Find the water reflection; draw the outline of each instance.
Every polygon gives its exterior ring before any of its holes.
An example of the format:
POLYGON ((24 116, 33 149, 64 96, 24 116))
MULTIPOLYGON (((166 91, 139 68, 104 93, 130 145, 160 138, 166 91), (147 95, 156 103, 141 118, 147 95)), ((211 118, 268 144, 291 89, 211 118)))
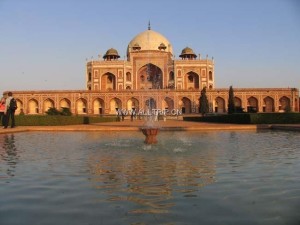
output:
POLYGON ((119 203, 123 202, 132 203, 129 212, 134 214, 147 213, 157 214, 168 213, 171 207, 175 206, 176 202, 174 196, 179 195, 185 198, 197 197, 199 189, 211 183, 215 182, 215 161, 214 150, 204 156, 196 158, 192 155, 186 154, 181 157, 173 157, 161 155, 159 158, 150 154, 137 155, 130 157, 114 155, 113 158, 111 153, 103 154, 97 157, 93 156, 90 162, 90 169, 93 175, 91 181, 94 187, 106 192, 109 196, 108 200, 112 202, 119 203))
POLYGON ((159 225, 206 224, 262 224, 266 225, 299 224, 300 180, 300 141, 300 133, 280 132, 257 132, 253 131, 237 132, 160 132, 157 145, 145 145, 143 134, 135 132, 107 132, 41 132, 17 133, 13 135, 0 135, 0 207, 0 224, 37 224, 41 225, 58 224, 80 225, 85 224, 103 224, 107 225, 124 224, 155 224, 159 225))
MULTIPOLYGON (((0 153, 1 161, 6 162, 0 167, 2 172, 3 171, 6 171, 6 175, 10 177, 11 177, 15 176, 16 168, 17 164, 19 160, 19 155, 17 154, 17 150, 15 144, 15 138, 14 134, 9 134, 11 135, 6 135, 0 136, 0 145, 1 145, 0 149, 0 153), (5 168, 3 169, 1 168, 2 166, 5 168)), ((6 176, 1 175, 4 176, 1 178, 5 178, 6 176)))

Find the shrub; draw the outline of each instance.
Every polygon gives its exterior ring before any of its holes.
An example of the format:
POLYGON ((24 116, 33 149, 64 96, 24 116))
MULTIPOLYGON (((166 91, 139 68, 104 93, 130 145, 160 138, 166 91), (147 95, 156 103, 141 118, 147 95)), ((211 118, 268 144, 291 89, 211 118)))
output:
POLYGON ((195 121, 206 122, 225 123, 246 124, 293 124, 300 123, 300 113, 238 113, 236 114, 222 115, 218 115, 203 117, 184 117, 185 122, 186 121, 195 121))
POLYGON ((67 116, 71 116, 72 114, 69 108, 63 107, 62 107, 61 111, 58 110, 54 107, 50 107, 46 113, 48 115, 60 115, 67 116))
POLYGON ((47 115, 60 115, 61 114, 60 111, 59 111, 55 108, 54 107, 50 107, 46 112, 47 115))
POLYGON ((16 115, 15 118, 17 127, 18 126, 57 126, 68 125, 89 124, 94 123, 111 122, 116 121, 116 116, 91 117, 87 116, 72 116, 52 115, 16 115))
POLYGON ((69 108, 65 107, 62 107, 61 114, 61 115, 66 116, 71 116, 72 114, 72 113, 69 108))

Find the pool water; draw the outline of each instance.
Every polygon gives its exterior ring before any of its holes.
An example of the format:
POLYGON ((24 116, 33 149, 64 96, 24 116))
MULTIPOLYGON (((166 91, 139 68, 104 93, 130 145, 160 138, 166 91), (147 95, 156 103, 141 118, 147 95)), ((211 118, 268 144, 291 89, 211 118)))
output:
POLYGON ((123 224, 138 225, 246 224, 268 224, 273 225, 280 224, 299 225, 300 219, 300 133, 280 131, 219 131, 217 132, 160 132, 157 137, 158 143, 154 145, 144 145, 144 135, 140 132, 31 132, 0 135, 0 225, 11 225, 35 224, 42 225, 64 224, 81 225, 119 225, 123 224))

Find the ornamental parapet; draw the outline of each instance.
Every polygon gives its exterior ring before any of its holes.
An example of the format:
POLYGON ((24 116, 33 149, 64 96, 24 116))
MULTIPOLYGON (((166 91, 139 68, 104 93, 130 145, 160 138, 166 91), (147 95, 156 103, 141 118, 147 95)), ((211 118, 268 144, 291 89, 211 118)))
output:
POLYGON ((214 63, 214 61, 209 59, 191 59, 187 60, 183 59, 176 59, 175 61, 174 59, 174 64, 178 65, 187 64, 196 64, 194 63, 202 64, 206 64, 204 65, 208 64, 213 65, 214 63))
POLYGON ((108 61, 100 60, 97 60, 93 61, 87 62, 87 66, 100 65, 122 65, 122 66, 128 61, 120 60, 114 60, 108 61))

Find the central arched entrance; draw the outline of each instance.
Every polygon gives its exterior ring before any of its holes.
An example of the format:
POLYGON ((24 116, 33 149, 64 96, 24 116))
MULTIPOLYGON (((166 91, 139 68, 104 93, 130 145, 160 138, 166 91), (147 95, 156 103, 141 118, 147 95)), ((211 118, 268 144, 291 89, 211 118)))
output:
POLYGON ((139 78, 138 86, 139 84, 138 89, 162 89, 163 87, 163 75, 162 70, 158 67, 150 63, 148 63, 139 69, 138 74, 138 80, 139 78))

